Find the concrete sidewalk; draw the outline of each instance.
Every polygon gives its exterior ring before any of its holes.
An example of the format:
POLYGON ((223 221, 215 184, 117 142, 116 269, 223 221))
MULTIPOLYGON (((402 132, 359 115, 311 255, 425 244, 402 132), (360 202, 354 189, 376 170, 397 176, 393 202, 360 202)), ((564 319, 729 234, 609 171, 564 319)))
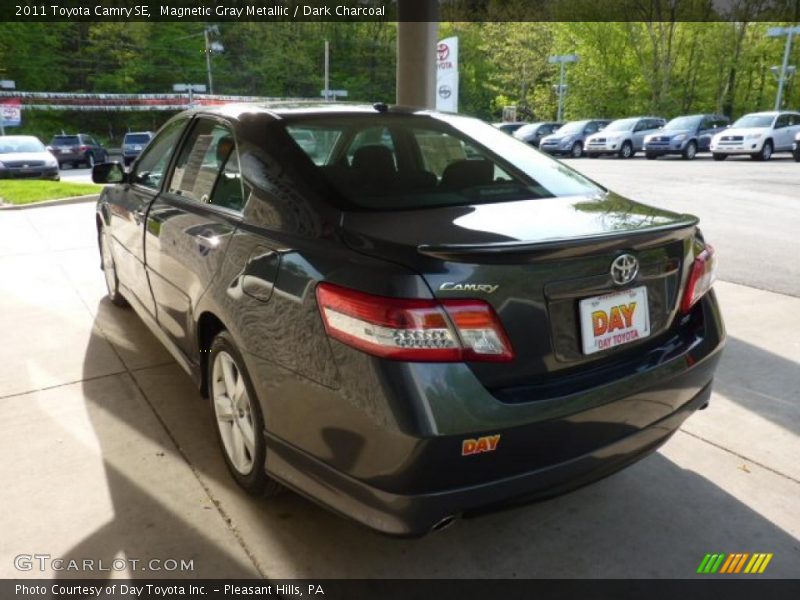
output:
MULTIPOLYGON (((721 282, 716 286, 730 336, 709 409, 695 414, 659 453, 605 480, 555 500, 462 522, 445 531, 419 540, 395 540, 376 535, 289 492, 274 500, 250 499, 233 485, 218 450, 208 409, 186 376, 133 313, 108 304, 98 262, 91 204, 7 212, 0 216, 0 328, 7 340, 0 348, 0 446, 5 484, 0 491, 0 577, 41 577, 39 570, 19 571, 13 566, 16 555, 47 554, 53 558, 102 560, 107 566, 116 558, 139 559, 135 570, 128 565, 110 576, 184 577, 691 577, 706 552, 774 552, 766 577, 797 577, 800 564, 800 299, 721 282), (193 571, 141 571, 142 562, 152 559, 193 560, 193 571)), ((45 576, 109 577, 102 572, 47 572, 45 576)))

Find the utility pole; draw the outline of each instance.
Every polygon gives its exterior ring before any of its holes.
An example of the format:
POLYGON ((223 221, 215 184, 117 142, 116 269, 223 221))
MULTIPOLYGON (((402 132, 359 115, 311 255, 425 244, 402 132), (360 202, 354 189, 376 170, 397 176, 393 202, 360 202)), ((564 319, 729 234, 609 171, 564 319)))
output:
POLYGON ((326 102, 330 100, 329 91, 329 41, 325 39, 324 46, 324 96, 326 102))
POLYGON ((552 64, 560 64, 560 71, 559 84, 555 86, 558 97, 557 121, 561 123, 562 119, 564 99, 567 87, 565 82, 566 78, 566 63, 578 62, 578 56, 574 54, 568 55, 555 55, 549 57, 548 62, 552 64))
POLYGON ((205 26, 204 30, 205 50, 208 85, 209 93, 213 95, 213 82, 212 75, 210 54, 209 39, 209 28, 205 26))
POLYGON ((781 108, 783 93, 787 76, 789 58, 790 58, 792 38, 793 34, 800 34, 800 26, 794 26, 790 27, 774 27, 769 29, 767 33, 768 37, 779 37, 785 35, 787 36, 783 59, 779 75, 778 86, 774 110, 777 111, 781 108))

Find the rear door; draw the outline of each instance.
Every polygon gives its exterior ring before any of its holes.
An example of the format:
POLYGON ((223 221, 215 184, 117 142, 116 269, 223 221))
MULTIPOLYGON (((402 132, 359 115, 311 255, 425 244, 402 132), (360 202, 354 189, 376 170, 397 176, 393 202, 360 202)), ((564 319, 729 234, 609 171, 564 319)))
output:
POLYGON ((158 313, 158 321, 164 331, 188 357, 194 353, 194 308, 219 269, 230 239, 238 224, 244 199, 233 127, 227 122, 212 117, 200 116, 195 119, 174 163, 163 193, 155 200, 148 214, 145 241, 147 268, 158 313))

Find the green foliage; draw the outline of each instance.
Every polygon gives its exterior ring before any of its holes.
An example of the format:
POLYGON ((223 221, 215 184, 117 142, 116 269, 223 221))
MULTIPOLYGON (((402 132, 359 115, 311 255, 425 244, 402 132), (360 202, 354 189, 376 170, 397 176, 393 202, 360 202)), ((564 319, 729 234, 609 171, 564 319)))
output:
MULTIPOLYGON (((772 108, 777 85, 769 67, 781 63, 785 38, 766 38, 767 23, 751 22, 757 8, 768 0, 733 0, 731 6, 736 22, 674 22, 675 1, 653 4, 662 13, 645 13, 637 0, 626 0, 630 15, 641 15, 640 22, 457 22, 440 24, 440 37, 458 36, 460 49, 460 112, 498 121, 505 105, 516 105, 521 118, 550 119, 556 116, 558 68, 546 60, 553 54, 577 53, 581 60, 568 66, 565 118, 610 117, 647 113, 669 117, 693 112, 720 111, 735 117, 747 112, 772 108)), ((5 23, 0 30, 0 78, 15 79, 19 90, 53 91, 152 93, 170 92, 174 83, 207 83, 204 31, 207 24, 194 22, 68 23, 5 23)), ((348 100, 394 102, 397 24, 388 22, 220 23, 211 39, 224 45, 224 52, 211 54, 215 93, 319 99, 323 83, 323 41, 330 42, 330 88, 349 90, 348 100)), ((113 147, 127 130, 155 130, 171 113, 104 113, 24 111, 22 133, 32 133, 46 140, 59 131, 92 133, 113 147)), ((494 18, 531 3, 467 0, 494 18)), ((710 0, 689 0, 680 3, 681 15, 701 18, 714 8, 710 0)), ((794 78, 785 90, 785 108, 798 108, 800 92, 794 78)), ((560 5, 540 1, 534 5, 547 17, 560 5)), ((800 66, 800 42, 796 42, 789 63, 800 66)), ((600 2, 586 0, 584 10, 603 12, 600 2)))

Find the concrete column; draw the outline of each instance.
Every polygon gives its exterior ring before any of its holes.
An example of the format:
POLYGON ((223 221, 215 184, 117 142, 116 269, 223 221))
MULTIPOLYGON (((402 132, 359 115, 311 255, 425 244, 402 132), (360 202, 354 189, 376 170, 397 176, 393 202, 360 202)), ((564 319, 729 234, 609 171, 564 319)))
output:
POLYGON ((414 106, 433 109, 435 105, 436 91, 436 50, 438 39, 438 2, 434 0, 398 0, 397 62, 396 79, 396 101, 398 105, 414 106))

